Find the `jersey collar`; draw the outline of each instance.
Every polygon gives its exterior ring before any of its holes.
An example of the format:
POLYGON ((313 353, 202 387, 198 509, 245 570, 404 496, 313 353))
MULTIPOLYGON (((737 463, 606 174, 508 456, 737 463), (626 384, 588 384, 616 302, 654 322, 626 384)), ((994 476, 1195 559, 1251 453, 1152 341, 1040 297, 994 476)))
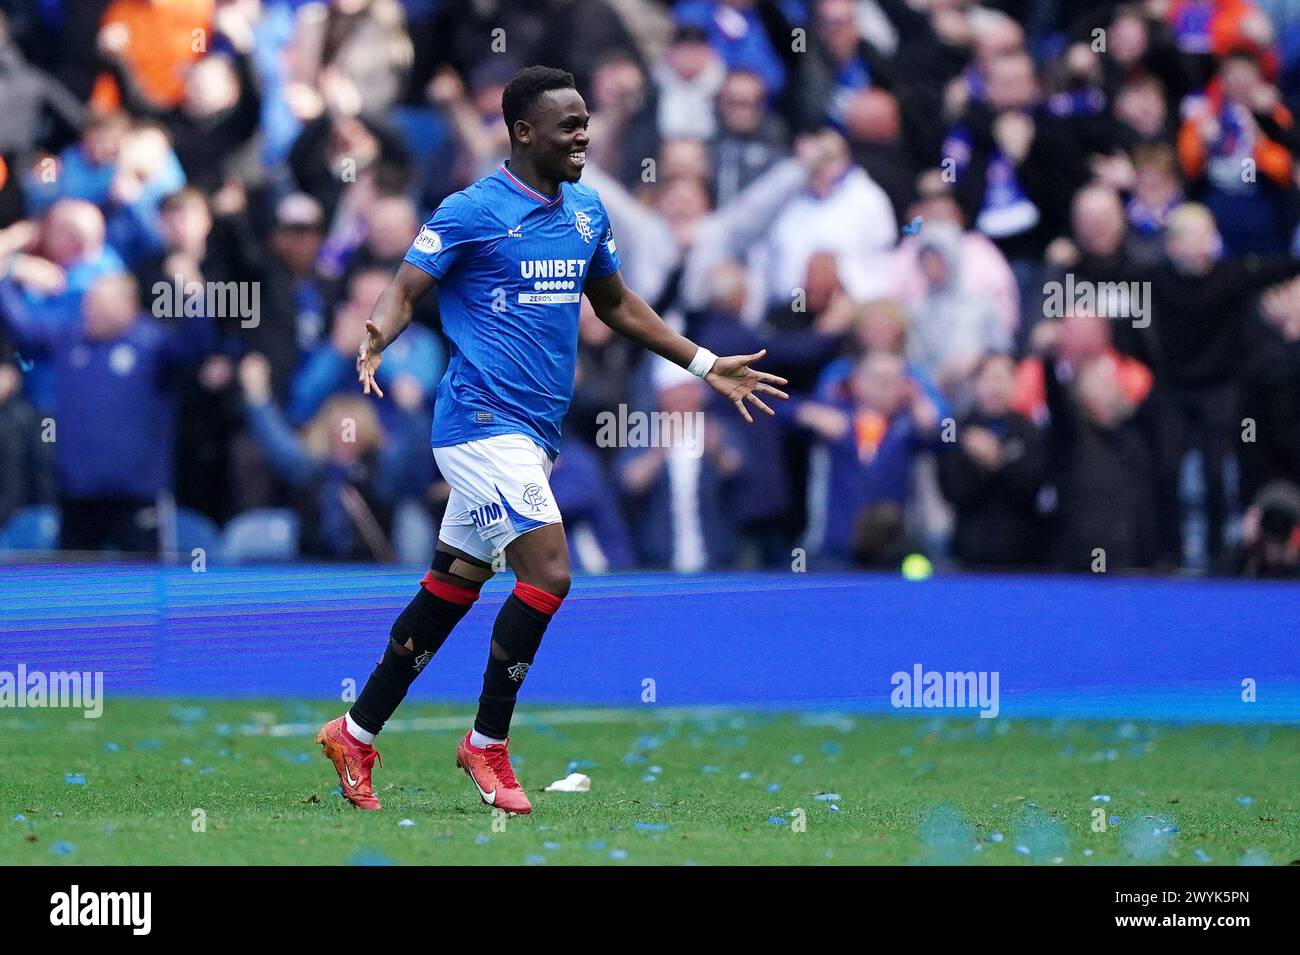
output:
POLYGON ((553 197, 548 197, 529 186, 511 172, 509 168, 509 159, 502 161, 499 170, 508 183, 531 198, 545 206, 555 206, 563 200, 563 189, 561 184, 559 193, 553 197))

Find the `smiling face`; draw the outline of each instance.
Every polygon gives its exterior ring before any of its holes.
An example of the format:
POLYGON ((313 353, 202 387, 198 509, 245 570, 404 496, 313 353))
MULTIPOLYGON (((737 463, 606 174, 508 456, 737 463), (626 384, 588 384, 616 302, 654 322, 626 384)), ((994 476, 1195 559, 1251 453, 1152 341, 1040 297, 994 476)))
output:
POLYGON ((583 99, 574 88, 552 89, 538 96, 526 118, 516 121, 513 135, 541 177, 559 182, 575 182, 580 179, 586 160, 586 151, 589 141, 587 130, 589 116, 583 99))

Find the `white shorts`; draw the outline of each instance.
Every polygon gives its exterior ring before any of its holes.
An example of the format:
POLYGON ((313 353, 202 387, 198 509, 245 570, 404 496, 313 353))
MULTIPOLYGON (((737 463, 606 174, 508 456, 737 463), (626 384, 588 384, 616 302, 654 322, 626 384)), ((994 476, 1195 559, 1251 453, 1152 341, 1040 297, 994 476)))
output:
POLYGON ((485 562, 492 562, 512 541, 530 531, 562 520, 548 481, 553 463, 545 451, 531 438, 520 434, 506 434, 433 449, 437 467, 452 489, 439 533, 440 540, 485 562))

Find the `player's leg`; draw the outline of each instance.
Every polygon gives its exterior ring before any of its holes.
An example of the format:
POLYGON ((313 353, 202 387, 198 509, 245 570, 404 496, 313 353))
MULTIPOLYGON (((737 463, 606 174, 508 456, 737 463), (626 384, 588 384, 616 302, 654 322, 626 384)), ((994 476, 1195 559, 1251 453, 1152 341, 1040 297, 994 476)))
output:
POLYGON ((505 549, 506 559, 516 576, 516 586, 497 614, 471 740, 480 747, 507 740, 519 690, 535 658, 546 630, 570 588, 570 574, 568 550, 563 524, 554 523, 529 531, 510 542, 505 549))
POLYGON ((496 618, 475 722, 457 750, 457 764, 471 776, 484 802, 510 812, 527 813, 532 807, 511 768, 508 750, 509 729, 518 693, 548 626, 570 587, 568 552, 563 526, 548 483, 551 464, 544 451, 529 439, 515 434, 473 443, 483 458, 481 472, 490 475, 491 483, 482 491, 483 503, 476 511, 480 535, 506 557, 518 580, 496 618))
POLYGON ((348 731, 362 743, 370 744, 403 700, 415 680, 478 598, 481 587, 493 574, 491 564, 440 538, 434 558, 415 595, 395 620, 383 655, 346 717, 348 731))
MULTIPOLYGON (((316 737, 338 772, 344 796, 358 808, 377 809, 381 807, 373 792, 371 769, 378 756, 372 741, 406 696, 412 683, 477 599, 482 583, 491 577, 490 547, 479 537, 469 517, 470 509, 464 494, 453 485, 433 561, 415 596, 394 622, 384 653, 348 714, 326 724, 316 737)), ((440 460, 440 467, 446 475, 448 469, 440 460)))

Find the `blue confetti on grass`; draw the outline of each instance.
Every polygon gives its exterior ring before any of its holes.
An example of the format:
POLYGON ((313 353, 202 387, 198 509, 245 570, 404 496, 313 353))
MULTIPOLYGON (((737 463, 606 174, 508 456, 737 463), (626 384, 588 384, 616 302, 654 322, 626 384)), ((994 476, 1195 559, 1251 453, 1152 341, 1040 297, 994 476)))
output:
POLYGON ((1267 866, 1271 865, 1271 860, 1267 851, 1256 849, 1252 849, 1240 856, 1236 864, 1239 866, 1267 866))
POLYGON ((1120 834, 1121 845, 1127 854, 1141 860, 1154 860, 1167 854, 1173 849, 1175 842, 1171 837, 1179 831, 1172 821, 1161 815, 1149 814, 1139 814, 1131 818, 1122 828, 1120 834))
POLYGON ((482 833, 478 833, 475 838, 475 844, 481 845, 486 844, 490 841, 490 837, 482 833))
POLYGON ((606 845, 605 840, 594 840, 587 843, 585 847, 587 850, 594 851, 601 851, 605 849, 606 845))
POLYGON ((134 749, 149 751, 160 749, 162 745, 162 740, 155 738, 150 738, 136 742, 134 749))
POLYGON ((379 851, 373 850, 364 850, 355 853, 346 860, 347 866, 396 866, 396 862, 379 851))
POLYGON ((1028 850, 1024 853, 1038 860, 1047 861, 1066 856, 1069 848, 1069 839, 1064 829, 1059 822, 1042 809, 1035 806, 1026 806, 1021 809, 1017 820, 1016 831, 1017 853, 1022 848, 1028 850))
POLYGON ((544 856, 537 854, 533 854, 525 857, 525 864, 531 866, 544 865, 546 861, 544 856))
POLYGON ((1101 803, 1109 803, 1111 799, 1110 795, 1098 794, 1091 797, 1091 801, 1101 803))
POLYGON ((711 774, 715 774, 720 771, 718 767, 710 765, 706 765, 701 768, 701 773, 711 774))
POLYGON ((106 752, 120 752, 122 748, 117 742, 106 742, 103 747, 106 752))
POLYGON ((53 844, 51 848, 52 854, 63 856, 69 856, 75 853, 76 849, 72 843, 64 841, 60 841, 53 844))
POLYGON ((781 788, 780 784, 776 783, 770 783, 766 788, 766 792, 770 793, 774 793, 779 792, 781 788))
POLYGON ((558 851, 562 846, 557 842, 551 841, 547 841, 542 844, 542 849, 549 851, 558 851))
POLYGON ((767 820, 769 824, 784 826, 787 820, 779 816, 769 816, 767 820))
POLYGON ((928 810, 919 825, 918 834, 922 848, 921 863, 926 864, 952 865, 966 862, 977 844, 975 830, 955 808, 941 804, 928 810))
POLYGON ((1240 796, 1235 800, 1240 804, 1248 806, 1254 803, 1253 797, 1249 796, 1240 796))
POLYGON ((653 783, 658 781, 658 777, 652 774, 647 774, 640 779, 644 783, 653 783))
POLYGON ((1195 850, 1194 855, 1200 862, 1205 863, 1211 862, 1211 857, 1201 847, 1195 850))
POLYGON ((738 779, 742 781, 747 781, 753 778, 752 773, 748 771, 743 771, 738 775, 738 779))
POLYGON ((626 850, 618 849, 614 849, 609 851, 609 858, 616 860, 624 860, 628 858, 628 854, 626 850))
POLYGON ((398 827, 407 828, 413 827, 415 823, 412 819, 404 818, 397 823, 398 827))
POLYGON ((13 821, 17 823, 21 823, 26 821, 26 816, 20 813, 13 817, 13 821))
POLYGON ((637 822, 633 828, 639 831, 668 831, 670 827, 664 824, 637 822))
POLYGON ((64 780, 65 784, 74 785, 86 785, 87 783, 84 773, 78 773, 65 773, 64 780))
POLYGON ((792 765, 801 765, 805 760, 805 755, 796 753, 789 756, 787 761, 792 765))

